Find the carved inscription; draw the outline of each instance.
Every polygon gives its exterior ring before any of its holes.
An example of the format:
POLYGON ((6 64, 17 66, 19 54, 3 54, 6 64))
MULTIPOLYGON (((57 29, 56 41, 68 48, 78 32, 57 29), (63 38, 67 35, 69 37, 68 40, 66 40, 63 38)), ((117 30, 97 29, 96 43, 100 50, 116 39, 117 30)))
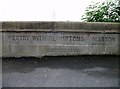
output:
POLYGON ((35 56, 52 55, 71 55, 88 54, 109 54, 113 53, 114 54, 118 53, 118 34, 98 33, 90 33, 70 32, 21 32, 17 33, 13 32, 3 32, 2 36, 3 42, 2 41, 3 47, 3 54, 5 55, 22 56, 35 56))
POLYGON ((95 41, 115 41, 116 40, 115 37, 108 37, 104 36, 106 37, 93 37, 92 39, 95 41))
POLYGON ((8 38, 14 41, 17 40, 29 40, 29 36, 21 35, 18 36, 17 34, 17 36, 13 35, 12 36, 8 36, 8 38))
POLYGON ((6 44, 18 44, 16 43, 23 44, 41 44, 39 45, 44 44, 42 45, 46 44, 48 45, 50 44, 54 44, 52 45, 56 44, 69 45, 113 45, 115 41, 116 43, 117 39, 117 33, 116 35, 114 34, 115 35, 109 34, 90 34, 90 35, 87 33, 45 33, 39 32, 41 33, 5 33, 4 37, 6 41, 4 41, 8 43, 6 44))
MULTIPOLYGON (((36 36, 32 36, 18 35, 20 36, 16 35, 11 35, 13 36, 8 36, 9 39, 15 41, 19 41, 17 40, 22 41, 32 40, 35 41, 48 41, 46 40, 55 41, 59 39, 55 39, 58 37, 54 36, 40 36, 42 35, 36 36)), ((60 39, 66 41, 84 41, 84 37, 82 36, 75 36, 69 35, 71 36, 59 36, 60 39)))

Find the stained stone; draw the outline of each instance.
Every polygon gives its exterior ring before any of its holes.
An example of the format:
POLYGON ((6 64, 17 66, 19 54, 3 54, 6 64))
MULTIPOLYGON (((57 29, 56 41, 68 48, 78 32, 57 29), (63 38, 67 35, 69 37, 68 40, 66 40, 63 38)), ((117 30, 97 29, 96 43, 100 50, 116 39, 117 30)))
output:
POLYGON ((118 45, 119 39, 118 40, 119 33, 117 27, 120 24, 104 23, 78 23, 70 22, 72 23, 62 22, 63 23, 59 22, 48 22, 42 24, 42 22, 37 23, 33 22, 25 23, 26 22, 16 23, 5 22, 3 23, 2 34, 2 45, 3 45, 2 49, 3 51, 2 56, 5 57, 15 57, 30 56, 34 56, 39 57, 47 55, 49 56, 68 55, 113 55, 119 55, 118 45), (31 26, 35 26, 36 27, 32 27, 28 24, 34 24, 31 26), (106 29, 108 30, 108 27, 111 30, 107 31, 106 33, 106 29), (91 28, 89 28, 85 26, 89 26, 91 28), (57 26, 54 27, 53 24, 57 26), (48 26, 49 27, 44 27, 44 26, 48 26), (95 27, 98 26, 99 28, 95 27), (112 24, 112 26, 109 25, 112 24))

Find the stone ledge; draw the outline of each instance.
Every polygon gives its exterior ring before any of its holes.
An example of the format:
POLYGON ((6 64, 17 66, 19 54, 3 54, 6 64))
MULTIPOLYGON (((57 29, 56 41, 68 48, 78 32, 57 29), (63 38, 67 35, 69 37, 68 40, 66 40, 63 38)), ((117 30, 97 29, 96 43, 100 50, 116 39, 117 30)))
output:
POLYGON ((119 32, 120 29, 117 28, 120 28, 120 23, 109 23, 101 22, 103 23, 99 22, 2 22, 2 31, 80 31, 85 32, 83 31, 88 32, 119 32))

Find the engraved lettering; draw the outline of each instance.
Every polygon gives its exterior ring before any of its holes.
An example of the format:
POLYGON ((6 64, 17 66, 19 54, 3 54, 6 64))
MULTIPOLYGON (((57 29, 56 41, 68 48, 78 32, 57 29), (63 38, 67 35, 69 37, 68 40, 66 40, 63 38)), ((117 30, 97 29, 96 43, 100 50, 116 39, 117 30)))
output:
POLYGON ((32 39, 38 41, 44 40, 43 39, 43 37, 41 36, 32 36, 32 39))
POLYGON ((115 41, 115 38, 113 37, 93 37, 92 39, 95 41, 115 41))
POLYGON ((29 40, 29 36, 24 36, 26 35, 23 36, 19 35, 21 36, 17 36, 13 35, 14 36, 9 36, 9 39, 14 40, 29 40))

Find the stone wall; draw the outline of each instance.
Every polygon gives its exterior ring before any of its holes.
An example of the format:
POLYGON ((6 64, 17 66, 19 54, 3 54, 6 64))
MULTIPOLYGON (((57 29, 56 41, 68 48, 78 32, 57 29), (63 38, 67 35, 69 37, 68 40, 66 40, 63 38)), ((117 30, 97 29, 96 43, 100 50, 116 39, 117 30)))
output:
POLYGON ((120 29, 119 28, 120 24, 118 23, 92 23, 74 22, 2 22, 2 56, 5 57, 23 57, 23 56, 27 57, 34 56, 39 57, 47 55, 47 56, 70 55, 119 55, 119 31, 120 29))

